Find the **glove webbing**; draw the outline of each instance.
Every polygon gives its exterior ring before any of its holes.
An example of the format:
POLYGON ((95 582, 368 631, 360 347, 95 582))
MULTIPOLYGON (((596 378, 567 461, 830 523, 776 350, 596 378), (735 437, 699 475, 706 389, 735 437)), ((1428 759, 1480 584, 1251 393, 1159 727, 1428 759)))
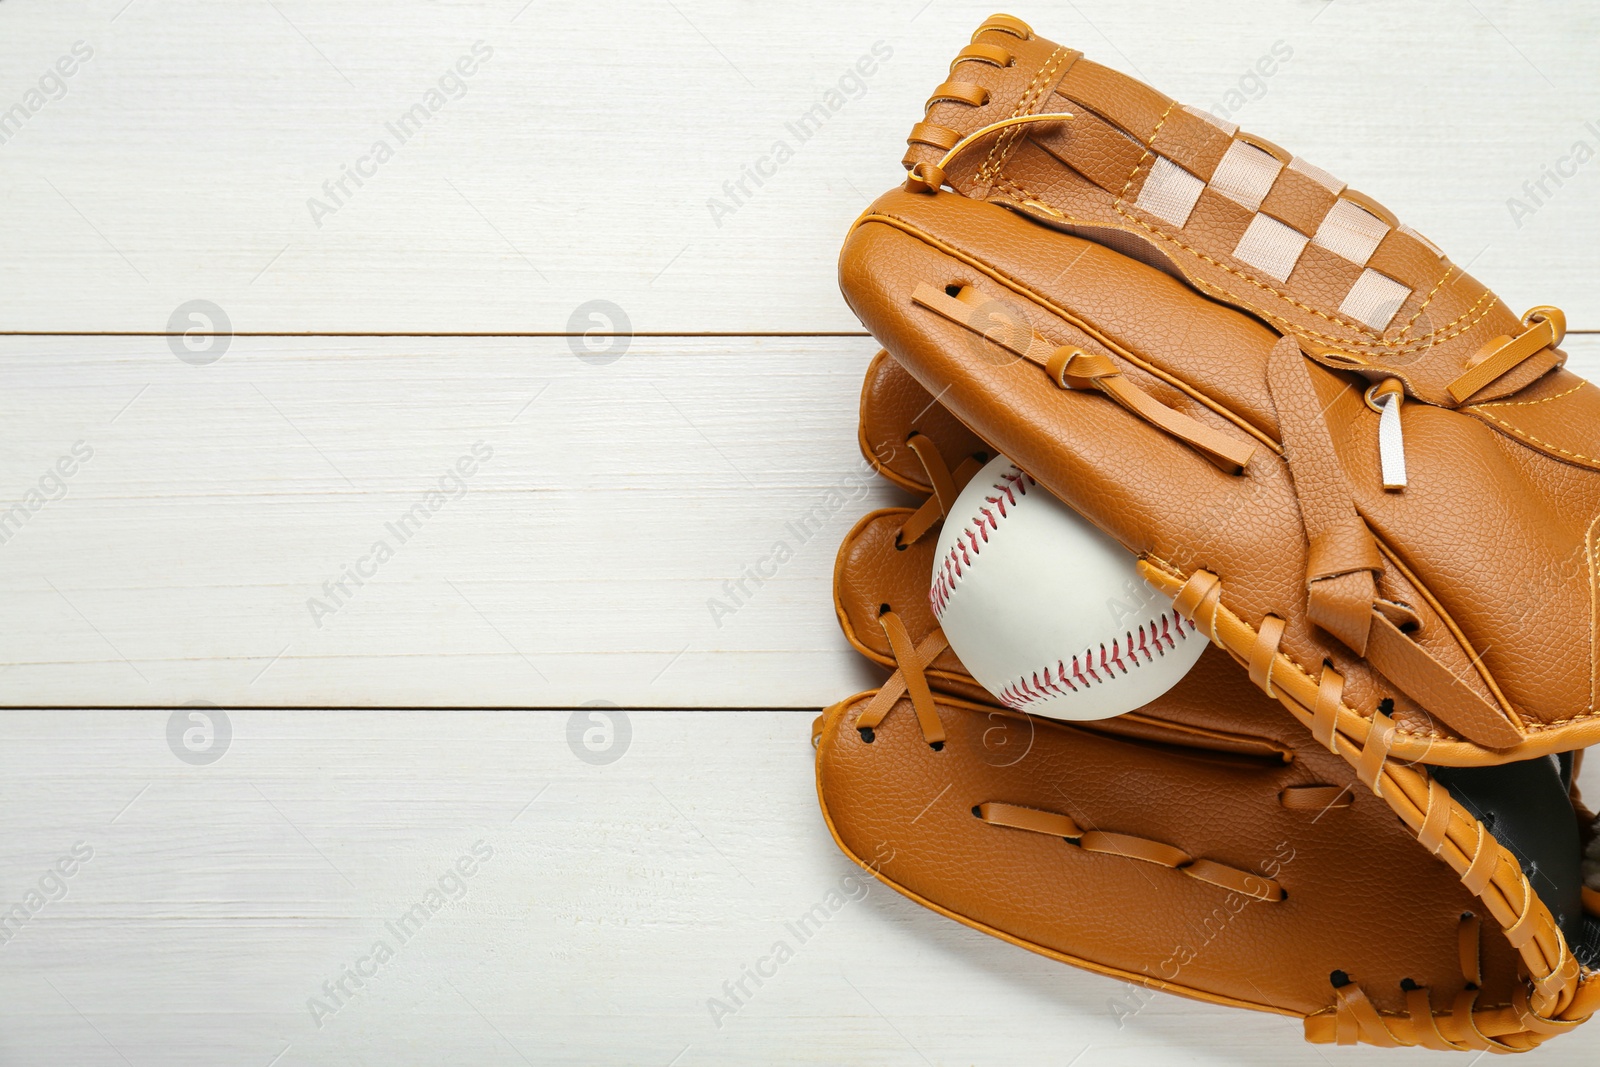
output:
MULTIPOLYGON (((1417 835, 1420 844, 1457 870, 1465 887, 1482 901, 1520 956, 1533 985, 1531 991, 1519 986, 1514 1007, 1474 1013, 1472 1032, 1452 1034, 1457 1043, 1487 1034, 1498 1038, 1504 1048, 1519 1048, 1575 1026, 1600 1008, 1600 974, 1585 975, 1515 858, 1425 770, 1387 758, 1398 727, 1380 711, 1370 720, 1342 703, 1343 680, 1327 666, 1316 681, 1276 646, 1281 630, 1252 628, 1223 604, 1221 580, 1202 569, 1185 579, 1149 560, 1140 560, 1140 572, 1151 584, 1173 596, 1175 608, 1243 665, 1272 661, 1271 694, 1337 754, 1355 767, 1361 780, 1388 804, 1417 835)), ((1359 1005, 1367 1002, 1357 987, 1339 998, 1365 1040, 1375 1039, 1358 1020, 1390 1026, 1391 1039, 1413 1044, 1434 1040, 1420 1027, 1393 1033, 1394 1018, 1386 1022, 1373 1010, 1369 1018, 1359 1005)), ((1330 1040, 1318 1024, 1308 1019, 1307 1034, 1313 1040, 1330 1040)))
MULTIPOLYGON (((1345 186, 1324 186, 1294 170, 1299 161, 1281 147, 1213 117, 1187 109, 1142 83, 1083 58, 1081 52, 1059 46, 1043 61, 1006 118, 962 135, 957 129, 927 120, 927 111, 941 101, 979 109, 990 104, 991 90, 956 71, 965 62, 1005 68, 1016 61, 1003 36, 1032 40, 1032 27, 1008 14, 987 19, 951 63, 951 78, 936 89, 907 140, 907 190, 936 194, 945 183, 945 169, 959 153, 992 136, 989 152, 970 180, 969 195, 1005 200, 1060 221, 1068 214, 1003 175, 1005 163, 1025 137, 1111 199, 1128 232, 1187 251, 1247 282, 1246 297, 1263 291, 1285 299, 1287 295, 1255 274, 1260 266, 1240 260, 1249 270, 1228 267, 1205 251, 1215 240, 1187 231, 1188 219, 1166 218, 1140 201, 1141 214, 1130 212, 1127 201, 1139 177, 1160 162, 1195 181, 1211 183, 1236 145, 1273 163, 1303 189, 1303 204, 1288 213, 1306 238, 1318 232, 1336 203, 1347 200, 1385 230, 1384 240, 1360 264, 1405 277, 1409 287, 1436 290, 1458 272, 1439 251, 1372 198, 1345 186), (1439 260, 1445 273, 1436 280, 1419 277, 1407 264, 1439 260), (945 152, 937 164, 925 162, 919 144, 945 152), (1065 104, 1073 112, 1042 113, 1041 109, 1065 104), (1316 201, 1321 214, 1304 215, 1316 201), (1154 227, 1146 215, 1166 224, 1154 227)), ((1486 342, 1451 378, 1408 382, 1412 392, 1434 403, 1459 405, 1492 385, 1506 393, 1504 379, 1526 363, 1532 367, 1508 383, 1511 392, 1563 361, 1557 350, 1566 329, 1560 309, 1540 306, 1522 317, 1523 331, 1486 342)), ((1364 354, 1361 360, 1396 373, 1409 356, 1429 350, 1456 324, 1411 336, 1412 321, 1391 336, 1380 322, 1348 319, 1342 305, 1332 321, 1348 328, 1330 336, 1290 322, 1226 290, 1219 295, 1320 346, 1364 354)))

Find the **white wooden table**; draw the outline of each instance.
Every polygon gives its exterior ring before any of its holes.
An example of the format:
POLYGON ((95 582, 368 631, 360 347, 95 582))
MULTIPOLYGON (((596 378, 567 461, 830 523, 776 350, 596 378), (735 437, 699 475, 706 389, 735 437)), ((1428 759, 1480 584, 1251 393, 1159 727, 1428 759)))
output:
MULTIPOLYGON (((833 262, 848 221, 898 177, 903 134, 990 3, 801 4, 359 0, 3 0, 0 10, 0 512, 21 501, 27 517, 0 529, 0 683, 0 909, 41 901, 0 945, 0 1065, 1226 1063, 1421 1062, 1423 1055, 1302 1046, 1294 1022, 1161 997, 1121 1024, 1110 1003, 1127 989, 969 932, 853 875, 816 815, 807 725, 816 708, 876 680, 838 635, 827 590, 833 550, 856 516, 897 497, 864 476, 854 442, 855 395, 872 346, 837 295, 833 262), (853 899, 732 1014, 710 1004, 812 904, 841 885, 853 899), (780 538, 794 558, 727 616, 707 604, 780 538), (787 126, 875 50, 876 66, 803 144, 787 126), (804 544, 787 531, 836 487, 848 498, 804 544), (764 185, 729 188, 781 139, 794 153, 764 185), (389 928, 433 891, 439 908, 398 935, 389 928)), ((1518 307, 1551 302, 1568 310, 1575 366, 1600 373, 1600 77, 1592 61, 1600 14, 1588 7, 1491 0, 1430 3, 1077 1, 1016 10, 1041 31, 1290 147, 1390 205, 1518 307), (1276 45, 1291 52, 1268 79, 1250 72, 1276 45)), ((1543 1063, 1592 1063, 1599 1037, 1581 1032, 1535 1054, 1543 1063)))

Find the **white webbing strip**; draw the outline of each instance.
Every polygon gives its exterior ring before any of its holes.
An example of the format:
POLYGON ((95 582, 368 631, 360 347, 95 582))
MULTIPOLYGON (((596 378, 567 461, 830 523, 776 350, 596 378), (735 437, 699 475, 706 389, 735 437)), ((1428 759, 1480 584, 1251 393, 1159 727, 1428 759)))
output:
POLYGON ((1398 392, 1375 399, 1381 408, 1379 427, 1379 448, 1383 483, 1386 490, 1403 489, 1407 483, 1406 465, 1401 421, 1402 397, 1398 392))

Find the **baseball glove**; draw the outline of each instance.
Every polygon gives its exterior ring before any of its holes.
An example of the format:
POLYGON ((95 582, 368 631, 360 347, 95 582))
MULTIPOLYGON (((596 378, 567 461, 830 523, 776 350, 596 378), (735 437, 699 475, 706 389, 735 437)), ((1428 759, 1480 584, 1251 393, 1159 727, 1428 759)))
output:
POLYGON ((884 195, 855 222, 841 255, 841 285, 848 303, 890 354, 965 426, 1141 558, 1141 573, 1402 819, 1424 847, 1451 867, 1519 954, 1528 980, 1516 1009, 1523 1042, 1568 1028, 1600 1006, 1600 979, 1579 964, 1513 857, 1427 766, 1480 768, 1575 750, 1599 738, 1600 638, 1600 392, 1562 367, 1563 315, 1552 307, 1517 315, 1382 206, 1280 148, 1035 36, 1019 19, 993 16, 961 51, 911 134, 906 187, 884 195))
MULTIPOLYGON (((887 479, 928 499, 919 509, 890 508, 864 516, 839 549, 834 585, 837 613, 847 637, 862 654, 895 671, 883 689, 835 704, 814 724, 819 797, 831 832, 844 851, 897 891, 953 919, 1041 954, 1137 984, 1135 989, 1108 989, 1106 1008, 1120 1019, 1138 1013, 1152 989, 1301 1017, 1311 1041, 1513 1051, 1531 1047, 1548 1034, 1529 1027, 1524 960, 1508 939, 1483 926, 1487 906, 1444 865, 1419 852, 1412 833, 1362 784, 1353 768, 1280 711, 1219 648, 1211 647, 1178 686, 1150 705, 1117 718, 1068 725, 1002 707, 972 680, 944 642, 928 602, 937 528, 963 483, 994 453, 882 353, 869 368, 860 410, 862 452, 887 479), (1372 908, 1374 898, 1404 905, 1372 908)), ((1520 863, 1543 867, 1539 888, 1557 916, 1554 924, 1524 880, 1514 906, 1554 940, 1570 936, 1583 954, 1600 951, 1600 921, 1584 919, 1579 901, 1579 822, 1591 822, 1571 790, 1571 761, 1539 760, 1477 770, 1453 792, 1493 826, 1520 863)))

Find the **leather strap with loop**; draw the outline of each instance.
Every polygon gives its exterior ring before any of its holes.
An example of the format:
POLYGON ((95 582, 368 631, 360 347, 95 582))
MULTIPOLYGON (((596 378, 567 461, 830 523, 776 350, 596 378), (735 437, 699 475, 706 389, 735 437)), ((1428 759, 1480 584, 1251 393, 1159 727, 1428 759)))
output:
POLYGON ((1109 357, 1091 353, 1073 346, 1060 346, 1046 362, 1046 373, 1059 387, 1079 390, 1098 389, 1147 422, 1190 445, 1221 469, 1230 474, 1238 474, 1244 469, 1255 449, 1253 444, 1242 442, 1216 431, 1161 403, 1131 383, 1109 357))
POLYGON ((973 83, 948 81, 938 86, 929 99, 930 103, 938 101, 952 101, 976 107, 985 105, 990 97, 988 89, 973 83))
POLYGON ((985 32, 994 31, 1006 33, 1023 40, 1029 40, 1034 35, 1031 27, 1021 19, 1008 14, 996 13, 985 20, 971 36, 974 41, 985 32))
POLYGON ((1133 835, 1097 830, 1084 830, 1068 815, 999 802, 984 802, 972 809, 979 819, 991 825, 1027 831, 1064 839, 1077 845, 1086 852, 1137 860, 1179 871, 1197 880, 1238 895, 1265 902, 1277 902, 1287 898, 1285 892, 1276 880, 1203 858, 1195 858, 1173 845, 1133 835))
POLYGON ((1396 728, 1391 718, 1379 711, 1371 719, 1366 738, 1356 764, 1358 779, 1377 796, 1382 796, 1382 785, 1381 772, 1391 747, 1396 728))
POLYGON ((1446 387, 1451 397, 1459 404, 1541 351, 1559 347, 1566 333, 1566 317, 1560 309, 1550 306, 1540 306, 1529 310, 1522 319, 1525 330, 1516 337, 1499 337, 1490 341, 1469 362, 1466 370, 1446 387))
POLYGON ((1418 843, 1431 854, 1437 855, 1444 844, 1446 834, 1450 826, 1451 808, 1448 792, 1436 779, 1430 777, 1428 781, 1428 791, 1424 821, 1417 834, 1418 843))
POLYGON ((1249 675, 1252 681, 1269 696, 1276 697, 1271 682, 1273 667, 1276 661, 1279 644, 1286 625, 1283 619, 1269 615, 1264 618, 1258 634, 1258 639, 1251 653, 1248 664, 1249 675))
POLYGON ((907 140, 909 144, 923 144, 943 151, 952 148, 960 139, 959 133, 946 127, 926 122, 919 122, 913 126, 912 131, 907 140))
POLYGON ((1465 737, 1489 748, 1508 748, 1524 740, 1524 731, 1511 712, 1479 694, 1434 656, 1395 625, 1378 599, 1375 575, 1384 569, 1382 553, 1356 507, 1324 418, 1322 399, 1312 384, 1306 358, 1295 339, 1285 336, 1273 347, 1268 366, 1268 384, 1279 418, 1279 428, 1308 543, 1306 616, 1362 656, 1393 683, 1465 737))
MULTIPOLYGON (((1221 579, 1209 572, 1200 570, 1193 573, 1174 597, 1174 608, 1191 622, 1214 643, 1227 648, 1217 629, 1217 613, 1220 608, 1221 579)), ((1235 653, 1236 657, 1247 663, 1249 661, 1235 653)))
POLYGON ((955 296, 925 283, 918 283, 911 301, 996 343, 1010 352, 1042 367, 1058 387, 1077 390, 1096 389, 1157 428, 1192 447, 1212 463, 1228 473, 1238 474, 1246 467, 1257 446, 1239 441, 1161 403, 1129 380, 1109 357, 1071 346, 1057 346, 1022 325, 1026 319, 1013 317, 1000 329, 986 318, 991 301, 970 286, 961 288, 955 296))
POLYGON ((1319 677, 1310 727, 1314 739, 1332 752, 1337 753, 1334 735, 1337 713, 1342 704, 1344 681, 1342 675, 1325 663, 1319 677))
POLYGON ((1301 348, 1292 337, 1282 337, 1273 348, 1268 365, 1268 384, 1279 419, 1279 427, 1309 546, 1307 569, 1307 617, 1360 654, 1365 654, 1376 592, 1375 574, 1383 569, 1383 561, 1369 530, 1355 508, 1344 474, 1323 416, 1321 400, 1312 383, 1301 348))

